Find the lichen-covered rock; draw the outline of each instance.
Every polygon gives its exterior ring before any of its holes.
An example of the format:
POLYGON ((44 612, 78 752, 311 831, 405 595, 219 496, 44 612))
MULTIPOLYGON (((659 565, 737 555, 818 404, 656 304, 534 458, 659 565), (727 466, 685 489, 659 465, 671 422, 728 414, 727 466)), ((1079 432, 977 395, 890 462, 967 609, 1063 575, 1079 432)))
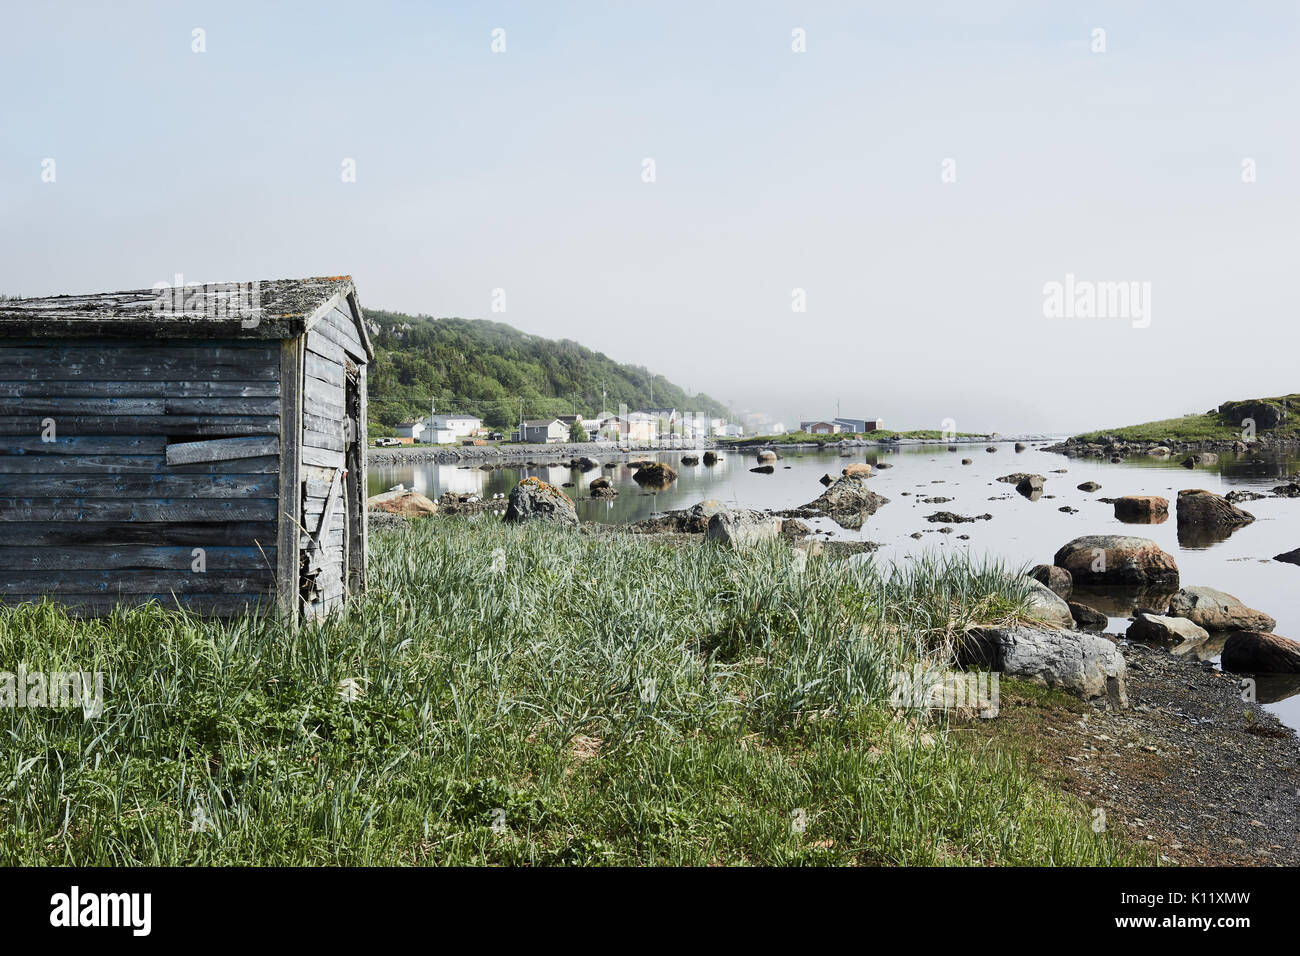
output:
POLYGON ((1211 587, 1201 586, 1188 586, 1178 591, 1170 601, 1169 615, 1187 619, 1208 631, 1239 630, 1270 632, 1276 625, 1275 619, 1263 612, 1249 607, 1234 596, 1211 587))
POLYGON ((535 477, 529 477, 522 480, 510 493, 504 520, 511 523, 532 520, 542 520, 564 525, 576 525, 578 520, 573 501, 559 489, 535 477))
POLYGON ((1106 697, 1114 707, 1127 707, 1126 670, 1124 659, 1115 644, 1104 638, 1074 630, 1018 627, 975 628, 968 631, 958 650, 958 659, 963 667, 983 667, 1053 687, 1057 687, 1086 698, 1106 697))
POLYGON ((1179 572, 1173 557, 1162 551, 1153 540, 1138 537, 1121 535, 1090 535, 1077 538, 1064 545, 1055 555, 1053 563, 1069 571, 1076 586, 1115 586, 1176 589, 1179 585, 1179 572))
POLYGON ((1035 620, 1056 627, 1070 629, 1074 627, 1074 619, 1065 600, 1037 580, 1030 578, 1031 589, 1027 611, 1028 615, 1035 620))

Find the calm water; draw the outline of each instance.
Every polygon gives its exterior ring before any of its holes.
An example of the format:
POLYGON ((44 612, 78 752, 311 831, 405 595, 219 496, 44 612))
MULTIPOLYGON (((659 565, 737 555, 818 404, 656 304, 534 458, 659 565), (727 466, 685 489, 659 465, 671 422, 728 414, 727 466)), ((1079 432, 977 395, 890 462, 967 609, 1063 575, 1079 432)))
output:
MULTIPOLYGON (((671 488, 653 493, 641 490, 624 464, 583 473, 564 468, 515 468, 490 471, 455 465, 368 466, 372 495, 399 483, 435 498, 446 490, 483 495, 507 494, 519 480, 532 474, 553 484, 577 483, 566 491, 579 500, 586 484, 603 474, 620 490, 617 499, 575 501, 582 520, 625 523, 713 498, 741 507, 780 509, 800 506, 822 493, 819 477, 854 460, 894 466, 874 470, 869 486, 890 500, 855 533, 826 520, 807 522, 839 539, 878 541, 880 560, 903 560, 924 550, 1001 557, 1009 563, 1050 563, 1059 546, 1083 534, 1133 534, 1152 539, 1177 559, 1183 585, 1213 585, 1274 616, 1278 633, 1300 640, 1300 567, 1271 560, 1273 555, 1300 547, 1300 499, 1267 498, 1239 504, 1258 519, 1221 542, 1179 541, 1175 519, 1152 525, 1129 525, 1115 519, 1112 506, 1095 499, 1130 494, 1159 494, 1173 502, 1180 488, 1203 488, 1222 494, 1238 488, 1266 492, 1300 469, 1300 459, 1276 459, 1261 463, 1224 454, 1216 467, 1187 470, 1172 460, 1134 458, 1121 463, 1067 458, 1032 447, 1021 453, 1002 443, 993 454, 982 445, 960 445, 955 453, 943 445, 905 446, 895 450, 855 449, 849 458, 836 452, 784 452, 773 475, 751 474, 755 455, 724 451, 717 465, 682 466, 680 451, 640 456, 670 462, 680 473, 671 488), (1047 476, 1043 498, 1030 502, 996 477, 1020 471, 1047 476), (969 516, 992 514, 993 520, 954 524, 950 535, 924 517, 941 510, 969 516), (1085 493, 1075 487, 1088 480, 1101 484, 1099 492, 1085 493), (1075 515, 1059 511, 1062 505, 1079 509, 1075 515), (951 498, 938 504, 920 499, 951 498)), ((1266 706, 1290 725, 1300 729, 1300 695, 1266 706)), ((1100 607, 1113 615, 1109 632, 1124 632, 1127 610, 1100 607)), ((615 455, 596 455, 596 460, 613 461, 615 455)))

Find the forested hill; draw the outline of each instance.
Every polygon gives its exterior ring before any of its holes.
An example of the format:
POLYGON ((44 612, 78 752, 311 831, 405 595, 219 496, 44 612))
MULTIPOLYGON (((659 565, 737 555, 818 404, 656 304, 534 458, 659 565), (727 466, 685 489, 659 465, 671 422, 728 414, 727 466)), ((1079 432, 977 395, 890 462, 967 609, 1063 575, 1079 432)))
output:
POLYGON ((622 364, 569 340, 553 340, 527 334, 499 322, 423 316, 365 309, 376 356, 368 371, 368 402, 372 434, 387 432, 400 421, 429 414, 431 396, 438 412, 468 412, 497 427, 518 423, 522 398, 524 417, 532 419, 575 413, 593 417, 602 411, 601 387, 605 388, 605 409, 614 414, 622 402, 632 410, 654 406, 721 416, 728 414, 721 402, 702 394, 688 396, 683 389, 640 366, 622 364))

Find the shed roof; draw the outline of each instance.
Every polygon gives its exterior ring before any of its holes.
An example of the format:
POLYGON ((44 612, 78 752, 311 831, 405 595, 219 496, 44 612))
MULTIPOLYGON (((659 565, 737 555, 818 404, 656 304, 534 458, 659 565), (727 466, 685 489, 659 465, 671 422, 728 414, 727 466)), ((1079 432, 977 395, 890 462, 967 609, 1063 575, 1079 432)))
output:
POLYGON ((126 337, 283 339, 298 337, 335 306, 351 312, 368 355, 374 357, 350 275, 308 278, 198 284, 82 295, 68 295, 0 301, 0 337, 45 338, 82 337, 126 337))

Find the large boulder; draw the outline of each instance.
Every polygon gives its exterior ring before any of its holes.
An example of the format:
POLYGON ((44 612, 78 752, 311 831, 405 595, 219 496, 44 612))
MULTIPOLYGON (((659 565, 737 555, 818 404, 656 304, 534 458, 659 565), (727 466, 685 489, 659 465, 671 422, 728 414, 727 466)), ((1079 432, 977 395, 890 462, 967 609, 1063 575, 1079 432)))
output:
POLYGON ((436 504, 424 495, 413 491, 403 491, 399 492, 389 492, 367 499, 367 505, 369 509, 410 518, 435 514, 437 510, 436 504))
POLYGON ((1300 548, 1274 556, 1274 560, 1285 563, 1300 565, 1300 548))
POLYGON ((1094 492, 1100 489, 1101 485, 1094 481, 1085 481, 1077 486, 1077 489, 1086 492, 1094 492))
POLYGON ((778 460, 778 456, 774 451, 765 449, 757 452, 757 463, 761 465, 774 463, 778 460))
POLYGON ((1176 617, 1188 619, 1208 631, 1239 630, 1270 632, 1276 625, 1276 621, 1264 612, 1246 606, 1236 597, 1211 587, 1201 586, 1189 586, 1179 590, 1172 598, 1169 607, 1169 614, 1176 617))
POLYGON ((511 523, 533 520, 541 520, 563 525, 577 525, 578 519, 573 501, 558 488, 535 477, 528 477, 519 482, 510 493, 504 520, 511 523))
POLYGON ((1169 503, 1166 498, 1152 495, 1130 495, 1116 498, 1113 505, 1115 517, 1119 520, 1132 523, 1155 523, 1162 522, 1167 518, 1169 503))
POLYGON ((660 462, 650 461, 644 463, 635 472, 633 476, 634 480, 641 484, 659 487, 665 487, 677 479, 677 473, 671 466, 660 462))
POLYGON ((699 456, 691 454, 681 456, 681 464, 688 466, 698 465, 700 462, 699 456))
POLYGON ((1187 643, 1200 643, 1209 637, 1208 632, 1193 622, 1184 618, 1172 617, 1144 612, 1139 612, 1124 634, 1131 641, 1168 647, 1173 647, 1187 643))
POLYGON ((1198 529, 1229 529, 1254 522, 1254 516, 1242 510, 1221 496, 1202 489, 1185 489, 1178 492, 1176 504, 1177 522, 1180 530, 1188 527, 1198 529))
POLYGON ((708 465, 714 465, 720 458, 714 451, 710 450, 705 452, 703 456, 703 464, 708 465))
POLYGON ((1179 587, 1179 572, 1173 557, 1162 551, 1154 541, 1139 537, 1119 535, 1090 535, 1074 539, 1062 547, 1054 557, 1054 564, 1069 571, 1076 586, 1116 586, 1173 589, 1179 587))
POLYGON ((1072 630, 1016 627, 976 628, 968 630, 958 649, 958 662, 965 667, 983 667, 1053 687, 1057 687, 1086 698, 1106 696, 1115 707, 1127 707, 1125 662, 1116 645, 1105 638, 1072 630))
POLYGON ((1074 620, 1066 601, 1043 584, 1031 577, 1029 599, 1027 607, 1028 616, 1035 620, 1055 627, 1069 629, 1074 627, 1074 620))
POLYGON ((842 475, 847 476, 855 476, 863 478, 869 477, 872 472, 872 468, 870 464, 860 462, 849 464, 842 469, 842 475))
POLYGON ((1231 634, 1225 643, 1221 656, 1221 663, 1225 670, 1241 673, 1282 673, 1295 674, 1300 673, 1300 642, 1271 633, 1246 631, 1231 634))
POLYGON ((758 512, 741 509, 724 509, 712 515, 707 524, 707 539, 739 548, 746 548, 764 541, 776 540, 779 536, 782 522, 779 517, 768 516, 758 512))
POLYGON ((1046 586, 1053 592, 1063 598, 1069 598, 1073 588, 1073 581, 1070 572, 1059 566, 1039 564, 1030 569, 1028 576, 1046 586))

